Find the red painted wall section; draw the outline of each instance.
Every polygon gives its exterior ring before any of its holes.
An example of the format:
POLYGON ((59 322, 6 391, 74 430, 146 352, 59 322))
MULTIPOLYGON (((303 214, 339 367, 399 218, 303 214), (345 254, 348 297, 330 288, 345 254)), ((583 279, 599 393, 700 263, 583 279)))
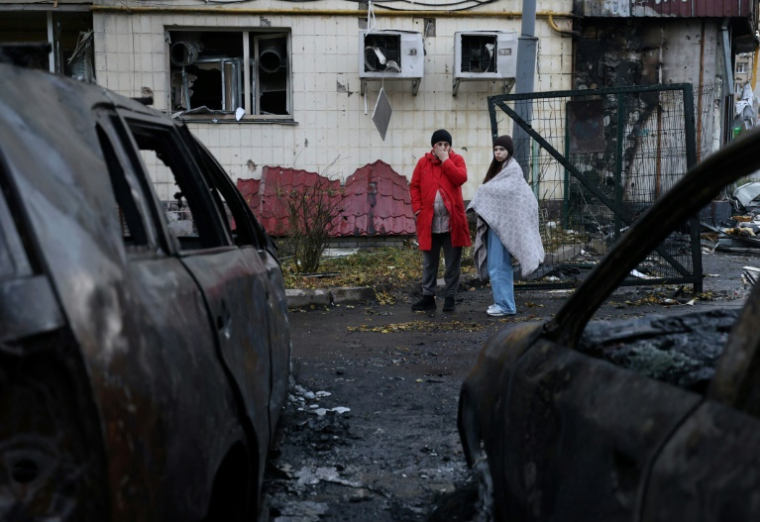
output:
MULTIPOLYGON (((397 173, 387 164, 379 160, 359 169, 346 179, 344 190, 343 211, 336 220, 332 236, 410 235, 416 233, 407 179, 397 173)), ((288 231, 288 208, 279 195, 301 190, 319 183, 340 190, 340 181, 331 180, 316 173, 280 167, 263 167, 261 180, 238 179, 237 186, 257 218, 268 233, 274 236, 286 235, 288 231)))

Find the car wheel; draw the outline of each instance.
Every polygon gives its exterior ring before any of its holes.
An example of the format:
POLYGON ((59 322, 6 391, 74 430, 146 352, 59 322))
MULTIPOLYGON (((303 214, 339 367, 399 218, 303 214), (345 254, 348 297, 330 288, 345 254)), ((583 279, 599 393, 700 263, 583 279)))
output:
POLYGON ((237 442, 230 449, 224 458, 215 475, 208 513, 203 522, 240 522, 252 520, 256 502, 251 493, 252 489, 251 484, 253 471, 250 466, 249 454, 244 442, 237 442))

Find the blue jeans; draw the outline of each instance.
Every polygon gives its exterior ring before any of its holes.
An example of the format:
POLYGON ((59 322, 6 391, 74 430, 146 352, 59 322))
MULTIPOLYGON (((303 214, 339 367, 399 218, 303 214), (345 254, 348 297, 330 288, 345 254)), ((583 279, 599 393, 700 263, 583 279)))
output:
POLYGON ((511 314, 516 313, 516 307, 514 299, 513 270, 511 259, 511 255, 501 242, 493 229, 489 227, 487 242, 487 265, 494 299, 494 303, 498 306, 503 313, 511 314))

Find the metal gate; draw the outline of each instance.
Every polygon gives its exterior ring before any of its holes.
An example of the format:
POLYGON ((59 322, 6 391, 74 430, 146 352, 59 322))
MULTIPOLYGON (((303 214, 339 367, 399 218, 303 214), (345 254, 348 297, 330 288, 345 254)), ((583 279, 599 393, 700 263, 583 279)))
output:
MULTIPOLYGON (((593 266, 636 219, 697 162, 694 97, 691 84, 651 86, 501 95, 488 97, 493 138, 512 132, 511 121, 520 125, 514 136, 515 155, 539 201, 541 233, 546 253, 545 262, 534 275, 520 284, 557 288, 574 286, 585 271, 593 266), (499 119, 498 109, 507 114, 511 120, 499 119)), ((672 234, 634 270, 624 285, 692 284, 696 293, 701 291, 702 271, 698 220, 692 219, 679 231, 672 234)))

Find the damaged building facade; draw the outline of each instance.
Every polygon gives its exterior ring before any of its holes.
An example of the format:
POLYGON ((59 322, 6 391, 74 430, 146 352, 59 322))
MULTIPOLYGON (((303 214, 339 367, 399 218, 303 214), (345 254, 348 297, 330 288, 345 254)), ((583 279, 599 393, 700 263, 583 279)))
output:
MULTIPOLYGON (((303 3, 273 0, 235 2, 103 0, 86 3, 58 0, 48 3, 1 0, 0 41, 39 40, 54 42, 48 61, 37 66, 72 76, 82 69, 82 55, 96 83, 130 97, 153 96, 154 107, 184 119, 220 162, 233 180, 260 179, 264 168, 302 169, 344 181, 362 167, 380 161, 408 180, 419 157, 429 149, 432 130, 445 127, 453 133, 454 147, 467 161, 470 179, 463 188, 465 199, 471 199, 491 161, 491 127, 486 98, 509 91, 516 61, 516 39, 520 32, 522 1, 416 3, 403 0, 376 5, 337 0, 303 3)), ((687 83, 694 85, 698 157, 703 157, 730 139, 736 54, 754 50, 755 6, 749 0, 679 1, 552 0, 538 4, 535 35, 538 39, 534 86, 540 92, 640 85, 687 83)), ((539 198, 562 200, 564 177, 560 168, 553 176, 530 172, 539 198)), ((155 181, 161 198, 170 200, 174 191, 168 176, 155 181)), ((505 117, 498 122, 500 133, 512 133, 512 122, 505 117)), ((657 112, 643 107, 639 117, 650 118, 657 112)), ((564 118, 558 132, 566 135, 564 118)))
MULTIPOLYGON (((92 20, 95 76, 98 84, 133 98, 152 93, 155 108, 179 114, 218 159, 233 179, 259 179, 264 167, 296 168, 324 174, 342 181, 364 166, 381 160, 409 180, 418 158, 430 149, 430 135, 438 128, 449 128, 454 138, 453 148, 465 156, 471 177, 464 189, 467 200, 473 195, 491 161, 491 129, 485 97, 505 92, 513 72, 522 6, 520 0, 429 4, 425 8, 406 0, 374 6, 370 18, 368 4, 337 0, 303 3, 269 0, 239 2, 171 1, 152 2, 101 0, 86 5, 60 0, 54 4, 33 4, 40 18, 34 39, 47 39, 46 15, 56 20, 61 9, 81 10, 92 20), (512 65, 494 67, 487 55, 503 34, 509 39, 512 65), (387 96, 385 139, 381 135, 373 116, 381 88, 387 96), (360 41, 360 32, 369 30, 366 41, 360 41), (455 75, 463 77, 455 91, 455 75), (376 54, 376 49, 388 55, 387 59, 376 54)), ((539 43, 535 86, 541 90, 571 89, 572 41, 570 37, 572 4, 567 0, 553 0, 540 4, 535 28, 539 43)), ((7 29, 16 20, 25 20, 31 3, 0 0, 5 23, 0 39, 8 41, 7 29)), ((171 186, 156 179, 161 197, 171 198, 171 186)))
POLYGON ((643 85, 691 83, 693 87, 695 102, 698 159, 715 150, 731 138, 730 127, 734 115, 735 65, 739 53, 754 53, 757 45, 755 34, 757 27, 756 3, 748 0, 732 2, 720 0, 701 2, 695 0, 679 1, 646 0, 640 1, 575 0, 573 11, 579 16, 574 23, 576 34, 574 53, 573 86, 578 89, 643 85))

